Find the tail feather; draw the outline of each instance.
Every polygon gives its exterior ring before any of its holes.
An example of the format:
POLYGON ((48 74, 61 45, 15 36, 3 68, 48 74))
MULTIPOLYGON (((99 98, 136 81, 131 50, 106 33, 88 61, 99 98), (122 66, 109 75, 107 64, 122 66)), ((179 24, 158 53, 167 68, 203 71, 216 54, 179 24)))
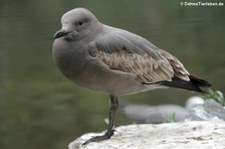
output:
POLYGON ((172 81, 165 81, 161 82, 161 84, 169 87, 173 87, 177 88, 186 89, 191 91, 202 92, 200 93, 205 93, 205 90, 204 92, 203 88, 207 88, 211 87, 211 84, 204 80, 198 78, 191 75, 189 76, 190 80, 191 81, 186 81, 178 78, 176 77, 173 78, 172 81))

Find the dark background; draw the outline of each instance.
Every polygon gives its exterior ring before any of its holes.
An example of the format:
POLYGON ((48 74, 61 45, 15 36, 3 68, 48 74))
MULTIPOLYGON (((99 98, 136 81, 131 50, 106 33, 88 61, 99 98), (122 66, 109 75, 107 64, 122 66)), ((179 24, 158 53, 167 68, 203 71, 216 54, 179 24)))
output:
MULTIPOLYGON (((225 73, 225 6, 219 7, 187 7, 179 5, 180 1, 176 0, 167 1, 163 0, 93 0, 45 0, 41 1, 35 0, 1 0, 0 3, 0 149, 38 149, 42 148, 51 149, 58 149, 67 148, 68 143, 84 133, 91 132, 98 132, 105 129, 104 117, 106 119, 108 112, 108 96, 104 94, 91 91, 73 84, 60 73, 52 61, 51 51, 54 33, 61 28, 60 19, 63 14, 67 11, 77 7, 85 7, 92 11, 102 23, 125 29, 140 35, 149 40, 157 46, 168 51, 180 59, 187 69, 192 73, 211 82, 216 90, 225 91, 224 79, 225 73)), ((164 89, 126 96, 120 97, 125 101, 143 104, 153 104, 170 103, 183 105, 186 99, 191 96, 199 95, 186 91, 171 89, 164 89)), ((131 123, 119 109, 117 115, 116 122, 117 126, 131 123)))

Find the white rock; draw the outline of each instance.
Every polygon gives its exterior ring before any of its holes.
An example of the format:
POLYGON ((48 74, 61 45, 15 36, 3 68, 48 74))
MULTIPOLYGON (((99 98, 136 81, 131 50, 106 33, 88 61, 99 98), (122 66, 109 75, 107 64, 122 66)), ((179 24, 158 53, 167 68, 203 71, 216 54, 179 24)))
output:
POLYGON ((184 121, 203 121, 220 122, 225 123, 225 110, 223 106, 215 101, 215 100, 208 99, 202 104, 200 104, 193 106, 187 110, 186 116, 186 120, 184 121))
POLYGON ((202 97, 198 96, 193 96, 191 97, 186 100, 185 107, 188 109, 192 108, 192 107, 200 104, 204 104, 204 99, 202 97))
POLYGON ((225 145, 225 136, 224 138, 225 127, 224 123, 216 123, 204 121, 194 121, 196 122, 173 123, 160 124, 156 125, 148 124, 135 125, 121 126, 116 128, 115 135, 111 139, 99 142, 90 143, 86 145, 81 144, 93 136, 104 134, 102 133, 93 133, 85 134, 69 144, 69 149, 152 149, 150 148, 157 149, 171 148, 180 149, 187 148, 192 149, 190 148, 213 149, 224 149, 225 145))
POLYGON ((177 122, 182 121, 184 121, 185 118, 186 110, 185 108, 178 105, 168 104, 161 105, 155 106, 144 105, 132 104, 128 104, 122 108, 126 116, 131 119, 134 123, 142 124, 146 123, 151 124, 156 124, 169 122, 173 121, 177 122))

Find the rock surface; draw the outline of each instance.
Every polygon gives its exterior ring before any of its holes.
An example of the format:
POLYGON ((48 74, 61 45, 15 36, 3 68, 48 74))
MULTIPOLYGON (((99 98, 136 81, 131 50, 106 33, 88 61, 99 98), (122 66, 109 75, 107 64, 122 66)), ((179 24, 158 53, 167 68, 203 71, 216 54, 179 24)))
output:
POLYGON ((225 139, 224 135, 225 129, 225 124, 223 123, 202 121, 189 121, 191 122, 175 123, 170 123, 154 125, 150 124, 133 125, 123 126, 117 127, 115 134, 111 139, 99 142, 90 143, 86 145, 81 144, 93 136, 104 134, 102 133, 93 133, 85 134, 69 144, 69 149, 129 149, 141 149, 162 148, 160 149, 169 148, 175 148, 179 149, 186 148, 196 148, 225 149, 225 139))

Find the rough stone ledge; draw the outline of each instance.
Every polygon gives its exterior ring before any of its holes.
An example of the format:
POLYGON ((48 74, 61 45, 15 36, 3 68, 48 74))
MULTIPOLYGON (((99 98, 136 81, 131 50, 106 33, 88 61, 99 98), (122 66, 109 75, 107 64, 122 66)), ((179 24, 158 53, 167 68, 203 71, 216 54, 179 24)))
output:
POLYGON ((110 140, 106 140, 101 142, 97 142, 91 143, 87 145, 82 145, 83 141, 84 142, 93 136, 101 135, 104 133, 91 133, 85 134, 78 138, 74 141, 69 144, 69 149, 129 149, 153 149, 158 148, 162 149, 167 148, 175 148, 179 149, 186 148, 196 148, 225 149, 225 124, 221 123, 202 121, 190 121, 192 122, 174 123, 170 123, 154 125, 150 124, 133 125, 123 126, 117 127, 115 134, 110 140))

